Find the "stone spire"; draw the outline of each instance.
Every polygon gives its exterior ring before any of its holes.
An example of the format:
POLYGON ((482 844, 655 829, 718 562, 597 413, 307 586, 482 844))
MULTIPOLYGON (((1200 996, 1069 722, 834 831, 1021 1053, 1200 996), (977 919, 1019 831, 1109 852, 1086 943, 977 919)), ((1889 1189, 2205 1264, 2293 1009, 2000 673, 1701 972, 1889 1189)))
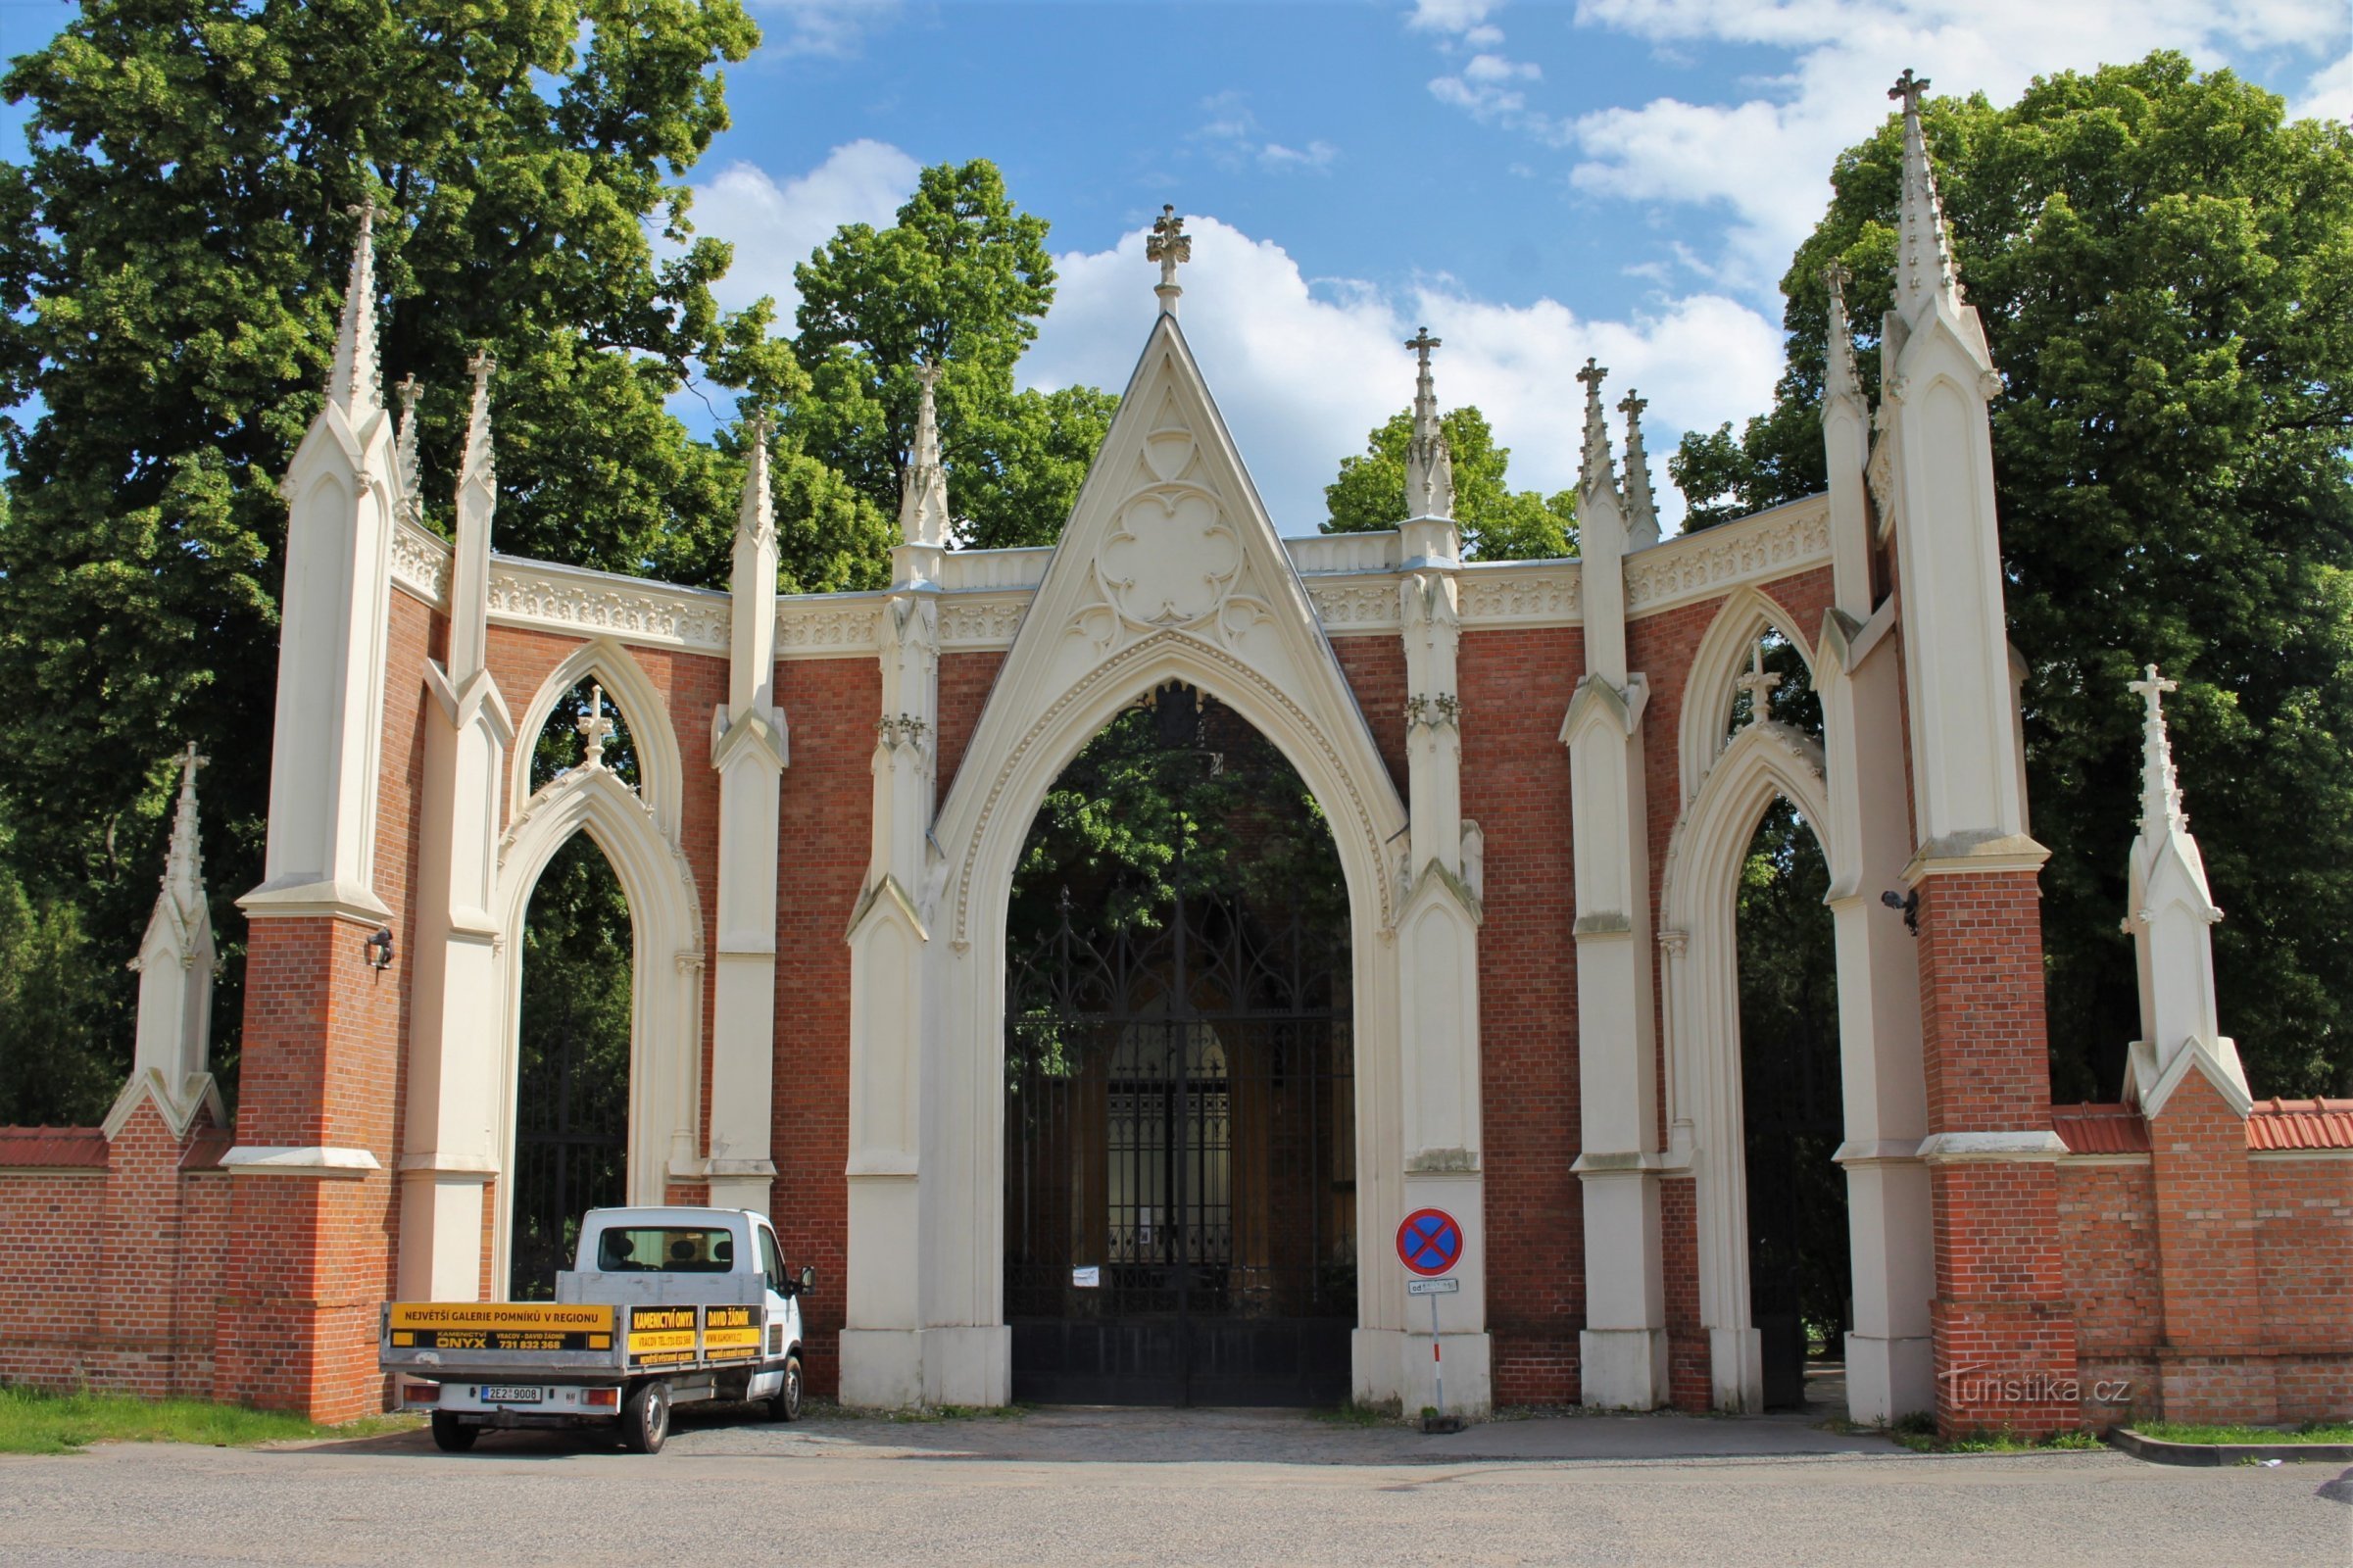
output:
POLYGON ((1841 263, 1832 262, 1823 269, 1822 275, 1828 294, 1825 391, 1826 400, 1852 400, 1859 409, 1863 400, 1852 341, 1852 334, 1844 291, 1851 274, 1841 263))
POLYGON ((2142 679, 2129 683, 2128 689, 2144 698, 2144 725, 2140 829, 2143 839, 2153 841, 2171 832, 2186 832, 2187 823, 2162 709, 2162 695, 2179 689, 2179 682, 2161 677, 2156 665, 2146 665, 2142 679))
POLYGON ((1957 311, 1963 300, 1950 256, 1949 239, 1921 124, 1920 102, 1931 83, 1907 69, 1887 95, 1902 103, 1902 170, 1895 307, 1908 322, 1916 323, 1924 313, 1940 305, 1957 311))
POLYGON ((1431 366, 1431 352, 1443 344, 1423 327, 1403 345, 1417 354, 1418 367, 1412 429, 1408 447, 1405 489, 1407 516, 1451 518, 1454 498, 1450 451, 1442 430, 1431 366))
POLYGON ((1640 416, 1647 404, 1632 388, 1617 407, 1627 419, 1625 490, 1628 513, 1629 549, 1640 549, 1659 541, 1659 526, 1640 423, 1640 416))
POLYGON ((1616 493, 1616 482, 1601 400, 1601 387, 1608 371, 1590 357, 1576 378, 1587 387, 1584 437, 1578 485, 1580 497, 1601 492, 1616 493))
POLYGON ((747 468, 739 504, 737 538, 758 543, 774 541, 772 484, 769 445, 772 434, 771 422, 765 412, 755 416, 748 432, 747 468))
POLYGON ((932 364, 919 367, 915 372, 921 387, 915 431, 909 462, 904 471, 900 522, 904 543, 944 550, 948 542, 950 508, 937 422, 935 389, 943 373, 942 367, 932 364))
POLYGON ((395 468, 400 482, 400 514, 406 521, 422 526, 422 509, 416 406, 422 389, 413 374, 405 377, 394 387, 400 401, 395 468))
POLYGON ((2189 832, 2161 705, 2163 694, 2179 688, 2152 664, 2128 688, 2144 700, 2143 762, 2139 827, 2128 866, 2128 912, 2122 927, 2134 941, 2143 1035, 2130 1054, 2128 1094, 2153 1118, 2188 1066, 2202 1068, 2218 1090, 2243 1113, 2248 1090, 2234 1042, 2220 1036, 2210 926, 2223 917, 2212 899, 2198 846, 2189 832))
POLYGON ((348 211, 360 220, 341 315, 327 396, 340 407, 354 428, 382 407, 378 356, 372 228, 376 211, 372 199, 348 211))
POLYGON ((747 464, 731 559, 730 681, 725 723, 732 726, 753 715, 774 729, 775 609, 778 552, 773 512, 769 419, 764 411, 754 418, 748 431, 747 464))
POLYGON ((467 434, 455 495, 456 525, 450 592, 451 617, 448 673, 453 683, 461 688, 487 663, 487 585, 491 540, 496 502, 496 477, 491 425, 489 381, 495 369, 495 359, 485 350, 472 356, 467 365, 473 380, 467 434))
POLYGON ((1159 265, 1162 275, 1154 290, 1161 303, 1162 315, 1175 316, 1183 288, 1176 282, 1178 266, 1191 259, 1191 237, 1183 232, 1183 220, 1171 204, 1164 204, 1163 213, 1152 224, 1146 246, 1147 259, 1159 265))
POLYGON ((172 902, 188 926, 209 918, 204 896, 196 784, 196 771, 209 762, 191 742, 181 755, 181 781, 161 887, 164 898, 172 902))

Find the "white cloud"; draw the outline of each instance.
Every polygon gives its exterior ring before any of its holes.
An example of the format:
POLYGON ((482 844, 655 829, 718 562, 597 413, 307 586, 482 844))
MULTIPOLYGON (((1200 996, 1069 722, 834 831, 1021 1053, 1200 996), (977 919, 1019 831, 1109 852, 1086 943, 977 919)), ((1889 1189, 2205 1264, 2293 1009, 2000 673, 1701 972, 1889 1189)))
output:
POLYGON ((846 222, 865 222, 885 227, 914 189, 920 169, 913 159, 895 146, 866 138, 835 148, 818 168, 780 183, 754 164, 738 161, 696 189, 690 216, 698 231, 734 243, 734 264, 713 290, 723 308, 738 309, 764 295, 775 298, 781 327, 789 332, 799 298, 792 270, 846 222))
MULTIPOLYGON (((1767 404, 1781 366, 1781 333, 1754 310, 1717 294, 1676 300, 1655 316, 1616 321, 1588 319, 1548 298, 1524 307, 1478 300, 1442 277, 1391 295, 1362 280, 1308 280, 1284 249, 1210 218, 1191 217, 1195 259, 1185 270, 1181 319, 1228 422, 1281 532, 1312 533, 1324 517, 1323 492, 1343 457, 1361 450, 1367 432, 1412 399, 1412 361, 1400 343, 1424 322, 1446 342, 1437 359, 1440 394, 1446 404, 1477 403, 1512 453, 1511 482, 1549 493, 1574 484, 1584 403, 1575 372, 1591 354, 1612 368, 1611 402, 1631 385, 1650 399, 1646 436, 1663 506, 1677 518, 1682 505, 1666 481, 1665 459, 1680 431, 1742 417, 1767 404)), ((1141 225, 1107 251, 1059 256, 1057 301, 1021 371, 1025 384, 1124 386, 1157 309, 1141 225)))
POLYGON ((1408 25, 1414 29, 1457 35, 1473 33, 1495 33, 1495 29, 1482 26, 1486 17, 1498 6, 1500 0, 1416 0, 1415 10, 1408 19, 1408 25))
POLYGON ((867 32, 897 13, 901 0, 753 0, 753 8, 763 24, 764 52, 785 56, 807 55, 840 59, 856 57, 867 32))
POLYGON ((1241 93, 1230 90, 1202 99, 1200 107, 1209 116, 1187 139, 1203 147, 1214 161, 1227 170, 1239 170, 1254 162, 1259 168, 1272 172, 1326 172, 1340 153, 1333 143, 1316 138, 1300 149, 1262 139, 1262 127, 1241 93))
POLYGON ((2291 112, 2298 118, 2324 119, 2343 122, 2353 119, 2353 49, 2349 49, 2345 55, 2314 74, 2307 85, 2303 99, 2291 106, 2291 112))
MULTIPOLYGON (((2344 0, 1579 0, 1578 24, 1627 33, 1680 57, 1694 43, 1781 52, 1788 64, 1780 74, 1748 78, 1736 100, 1693 102, 1672 97, 1562 116, 1548 112, 1529 77, 1472 64, 1431 82, 1434 95, 1475 117, 1579 152, 1571 177, 1587 192, 1649 204, 1676 203, 1716 208, 1730 219, 1720 275, 1731 285, 1763 296, 1828 203, 1828 172, 1838 152, 1869 134, 1888 111, 1883 86, 1909 65, 1931 76, 1938 93, 1985 92, 1999 102, 2014 99, 2034 75, 2138 59, 2156 47, 2181 48, 2206 68, 2254 52, 2292 51, 2334 61, 2313 77, 2297 113, 2353 113, 2353 56, 2346 56, 2344 0)), ((1450 27, 1413 18, 1450 59, 1460 53, 1459 38, 1500 7, 1486 4, 1470 22, 1450 27)))
POLYGON ((1338 155, 1338 149, 1331 143, 1319 139, 1310 142, 1305 149, 1296 149, 1270 142, 1259 150, 1258 160, 1262 167, 1279 172, 1326 172, 1338 155))

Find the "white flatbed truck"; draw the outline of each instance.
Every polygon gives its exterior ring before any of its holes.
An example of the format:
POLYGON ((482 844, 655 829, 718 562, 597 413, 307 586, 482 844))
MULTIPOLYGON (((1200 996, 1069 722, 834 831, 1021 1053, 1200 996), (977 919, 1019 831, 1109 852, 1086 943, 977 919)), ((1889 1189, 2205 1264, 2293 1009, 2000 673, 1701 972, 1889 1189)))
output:
POLYGON ((447 1451, 466 1451, 485 1428, 617 1427, 623 1446, 638 1453, 658 1453, 667 1436, 672 1405, 700 1400, 762 1401, 771 1420, 797 1419, 803 1398, 801 1298, 814 1287, 813 1268, 788 1273, 774 1230, 763 1214, 700 1206, 591 1209, 582 1221, 575 1268, 557 1274, 555 1301, 390 1302, 382 1313, 379 1366, 402 1380, 401 1407, 429 1413, 435 1445, 447 1451))

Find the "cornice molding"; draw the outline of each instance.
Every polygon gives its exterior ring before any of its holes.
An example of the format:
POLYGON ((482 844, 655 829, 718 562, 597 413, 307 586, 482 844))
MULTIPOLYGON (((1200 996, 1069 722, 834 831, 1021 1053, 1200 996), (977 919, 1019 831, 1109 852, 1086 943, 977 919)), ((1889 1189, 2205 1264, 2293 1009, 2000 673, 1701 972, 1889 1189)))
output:
POLYGON ((1721 525, 1683 535, 1629 555, 1625 561, 1627 610, 1631 617, 1716 596, 1743 583, 1761 583, 1831 562, 1828 496, 1816 495, 1721 525))

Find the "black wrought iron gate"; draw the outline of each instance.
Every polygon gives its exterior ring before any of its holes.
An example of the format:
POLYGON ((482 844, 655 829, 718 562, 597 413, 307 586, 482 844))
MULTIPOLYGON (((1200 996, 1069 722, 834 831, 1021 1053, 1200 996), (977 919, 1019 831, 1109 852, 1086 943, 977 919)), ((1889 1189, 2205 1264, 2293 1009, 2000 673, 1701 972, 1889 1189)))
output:
POLYGON ((1270 927, 1228 899, 1192 896, 1180 854, 1173 900, 1151 922, 1090 922, 1063 893, 1057 921, 1008 972, 1005 1287, 1015 1398, 1045 1402, 1165 1404, 1322 1404, 1348 1396, 1350 1332, 1356 1319, 1353 1074, 1345 949, 1296 911, 1270 927))
POLYGON ((626 1202, 627 1076, 583 1040, 576 1019, 566 1015, 552 1034, 536 1039, 526 1030, 518 1070, 516 1145, 512 1194, 510 1296, 515 1299, 552 1299, 557 1272, 571 1265, 581 1215, 590 1208, 626 1202))

